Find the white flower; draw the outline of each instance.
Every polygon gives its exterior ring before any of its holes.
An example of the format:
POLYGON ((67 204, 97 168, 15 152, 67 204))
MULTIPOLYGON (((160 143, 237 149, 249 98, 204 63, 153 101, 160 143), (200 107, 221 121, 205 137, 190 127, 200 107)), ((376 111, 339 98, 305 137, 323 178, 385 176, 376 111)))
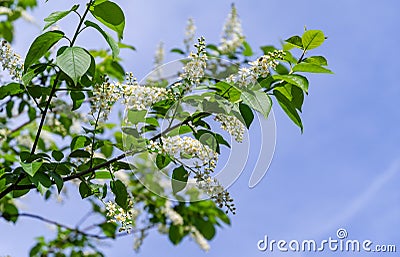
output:
POLYGON ((210 249, 210 245, 209 245, 207 240, 204 237, 196 228, 192 226, 190 229, 191 232, 190 235, 203 251, 208 252, 210 249))
POLYGON ((154 66, 157 67, 162 65, 164 61, 165 55, 165 51, 163 42, 160 42, 157 47, 154 58, 154 66))
POLYGON ((270 73, 269 68, 275 69, 278 64, 279 64, 278 60, 282 60, 285 54, 282 50, 276 50, 260 57, 255 61, 249 62, 250 68, 244 67, 240 68, 237 74, 234 74, 227 78, 227 82, 234 83, 240 87, 246 87, 252 85, 256 83, 258 78, 263 78, 267 77, 270 73))
POLYGON ((95 117, 100 112, 103 121, 107 120, 112 107, 119 99, 123 98, 123 104, 125 104, 128 109, 145 110, 150 107, 155 103, 168 98, 171 97, 170 91, 164 88, 143 86, 139 85, 135 78, 129 72, 128 78, 129 82, 125 84, 117 83, 111 83, 107 80, 100 85, 96 85, 93 90, 93 96, 91 100, 91 114, 95 117))
POLYGON ((245 127, 241 121, 237 118, 234 116, 227 115, 223 114, 217 114, 215 118, 215 120, 220 122, 221 124, 221 128, 226 131, 231 135, 234 137, 237 142, 242 142, 243 140, 243 135, 245 131, 245 127))
POLYGON ((213 150, 208 146, 203 144, 199 141, 195 139, 185 136, 182 138, 179 136, 174 136, 172 137, 161 137, 162 144, 151 141, 148 146, 148 149, 154 151, 160 151, 169 155, 172 157, 178 158, 178 155, 188 155, 192 157, 201 161, 201 164, 196 165, 206 166, 207 170, 211 171, 215 168, 218 157, 218 153, 213 150))
POLYGON ((185 79, 192 83, 196 84, 200 83, 201 78, 203 78, 205 74, 205 71, 207 63, 206 63, 208 59, 206 54, 205 47, 205 39, 202 37, 198 39, 198 44, 194 46, 197 48, 197 53, 195 53, 191 52, 189 56, 188 55, 189 61, 183 68, 183 72, 180 76, 181 79, 185 79))
POLYGON ((186 49, 186 53, 187 51, 188 53, 191 46, 193 43, 195 35, 196 29, 196 25, 195 27, 194 20, 191 18, 189 18, 187 24, 185 32, 184 44, 186 49))
POLYGON ((171 206, 171 201, 167 200, 166 201, 165 206, 163 207, 161 211, 165 214, 167 218, 169 218, 172 222, 173 225, 183 225, 183 219, 181 215, 174 210, 171 206))
POLYGON ((104 121, 108 119, 108 116, 114 103, 120 98, 120 94, 118 88, 114 85, 116 84, 111 83, 107 80, 100 85, 96 85, 93 90, 93 97, 91 100, 92 103, 91 108, 91 114, 95 117, 96 117, 96 113, 102 116, 100 116, 104 121))
POLYGON ((6 139, 10 131, 9 132, 8 128, 1 128, 0 131, 0 142, 5 139, 6 139))
POLYGON ((119 207, 113 202, 110 201, 105 204, 106 210, 106 217, 108 218, 108 222, 116 223, 120 225, 120 227, 119 231, 125 231, 129 234, 134 225, 136 219, 139 215, 139 211, 133 208, 133 204, 131 200, 127 211, 119 207))
POLYGON ((219 49, 223 54, 227 54, 235 52, 237 48, 241 46, 244 42, 245 38, 243 34, 241 23, 238 16, 236 7, 232 4, 231 12, 230 12, 224 25, 220 44, 219 49))
POLYGON ((9 73, 12 79, 18 81, 19 83, 22 79, 22 75, 23 71, 24 68, 23 63, 24 62, 19 54, 15 53, 13 49, 11 48, 10 44, 3 40, 1 43, 0 52, 0 62, 2 66, 3 70, 7 70, 9 73))

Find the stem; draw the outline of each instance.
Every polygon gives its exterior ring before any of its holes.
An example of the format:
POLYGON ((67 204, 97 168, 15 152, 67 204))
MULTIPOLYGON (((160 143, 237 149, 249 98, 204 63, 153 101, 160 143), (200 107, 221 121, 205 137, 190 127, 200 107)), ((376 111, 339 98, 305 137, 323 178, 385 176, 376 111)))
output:
MULTIPOLYGON (((63 181, 66 182, 89 174, 93 172, 102 168, 108 167, 115 162, 116 162, 130 155, 136 153, 133 151, 128 151, 125 153, 121 154, 118 156, 113 158, 106 162, 97 165, 84 171, 77 173, 71 175, 63 178, 63 181)), ((32 189, 36 188, 34 184, 22 185, 17 185, 20 181, 20 180, 15 183, 11 185, 7 188, 4 191, 0 192, 0 200, 4 197, 9 193, 13 191, 20 190, 32 189)), ((163 135, 175 129, 176 128, 185 124, 189 121, 186 120, 182 122, 173 126, 158 134, 149 139, 149 140, 153 141, 159 138, 163 135)), ((24 178, 25 174, 20 175, 21 180, 24 178)), ((54 180, 51 184, 55 184, 54 180)))
MULTIPOLYGON (((107 236, 95 234, 91 234, 76 228, 73 228, 55 221, 48 219, 39 215, 28 213, 18 213, 20 214, 11 215, 9 216, 16 217, 25 217, 41 221, 68 230, 87 237, 94 238, 99 240, 112 239, 112 238, 107 236)), ((152 224, 147 226, 146 227, 133 229, 131 232, 135 233, 148 230, 154 227, 156 225, 152 224)), ((129 235, 131 234, 125 233, 120 233, 115 235, 116 237, 120 237, 129 235)))
POLYGON ((73 46, 77 38, 77 37, 81 31, 81 27, 85 19, 85 18, 89 11, 90 7, 91 6, 93 1, 91 0, 87 5, 87 7, 82 17, 80 17, 80 21, 76 30, 73 38, 70 44, 71 48, 73 46))
POLYGON ((100 108, 97 115, 97 119, 96 117, 93 133, 92 144, 91 149, 90 166, 90 170, 92 167, 93 163, 94 149, 95 141, 96 131, 98 124, 100 116, 102 109, 100 108))
POLYGON ((42 116, 37 133, 35 139, 34 143, 31 150, 31 154, 32 156, 35 152, 40 136, 45 120, 50 104, 53 97, 56 91, 56 89, 61 72, 59 73, 58 73, 54 81, 51 92, 50 93, 49 98, 47 102, 44 110, 42 114, 42 116))

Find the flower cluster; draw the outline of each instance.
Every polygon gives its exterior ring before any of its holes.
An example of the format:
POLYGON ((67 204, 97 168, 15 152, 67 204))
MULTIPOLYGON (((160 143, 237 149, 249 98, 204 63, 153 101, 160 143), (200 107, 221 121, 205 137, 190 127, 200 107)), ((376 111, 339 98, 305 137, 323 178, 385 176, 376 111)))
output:
POLYGON ((172 93, 168 90, 164 88, 141 86, 136 80, 130 72, 128 75, 129 81, 125 85, 118 82, 114 83, 111 83, 107 80, 100 85, 95 86, 93 90, 93 95, 92 99, 91 112, 93 116, 97 113, 101 113, 101 117, 104 121, 108 119, 108 116, 114 103, 121 98, 128 109, 145 110, 155 103, 166 99, 172 97, 172 93))
POLYGON ((200 248, 206 252, 207 252, 210 250, 210 246, 208 243, 208 242, 200 232, 193 226, 191 226, 190 229, 190 235, 193 240, 198 244, 200 248))
POLYGON ((201 161, 201 163, 196 162, 195 165, 199 168, 204 167, 208 174, 213 171, 216 166, 216 162, 218 161, 218 154, 214 151, 208 146, 203 144, 199 141, 195 139, 186 136, 182 138, 179 136, 174 136, 172 137, 161 137, 162 144, 152 141, 151 140, 148 146, 149 150, 156 151, 167 154, 172 157, 176 157, 179 153, 182 156, 191 156, 201 161))
POLYGON ((171 201, 167 200, 166 201, 165 205, 161 210, 161 212, 164 213, 167 218, 170 219, 173 225, 183 225, 183 219, 181 215, 174 210, 171 206, 171 201))
POLYGON ((204 37, 202 37, 198 39, 198 44, 194 45, 197 49, 197 53, 195 53, 191 52, 188 58, 189 58, 189 62, 183 67, 183 72, 180 76, 181 79, 185 79, 192 83, 196 84, 200 83, 201 78, 205 77, 204 76, 208 58, 205 49, 205 41, 204 37))
POLYGON ((154 67, 157 68, 157 67, 162 65, 164 61, 165 55, 165 51, 163 42, 160 42, 157 47, 156 50, 154 58, 154 67))
POLYGON ((219 49, 223 54, 227 54, 235 52, 237 48, 241 46, 244 42, 245 38, 243 34, 241 23, 238 16, 236 6, 232 5, 231 11, 228 16, 223 28, 223 31, 220 44, 219 49))
POLYGON ((93 96, 91 100, 91 115, 95 117, 96 112, 103 121, 107 120, 112 107, 114 104, 120 97, 119 91, 115 84, 108 82, 110 81, 106 78, 104 82, 100 85, 94 86, 93 91, 93 96))
POLYGON ((209 174, 203 173, 198 173, 195 177, 198 188, 211 197, 218 206, 219 208, 223 208, 224 206, 228 209, 227 210, 226 212, 231 211, 234 215, 235 213, 236 208, 235 206, 229 192, 222 186, 216 178, 212 178, 209 174))
POLYGON ((241 87, 245 87, 257 83, 257 78, 263 78, 267 77, 270 73, 269 68, 275 69, 279 62, 277 61, 283 59, 285 52, 281 50, 276 50, 265 55, 260 57, 255 61, 249 62, 250 68, 243 67, 239 69, 238 73, 227 78, 227 81, 234 83, 241 87))
POLYGON ((1 128, 0 131, 0 142, 6 139, 8 135, 10 132, 8 128, 1 128))
POLYGON ((234 116, 227 115, 223 114, 217 114, 215 118, 215 120, 221 123, 221 129, 225 130, 226 131, 231 135, 234 137, 237 142, 242 142, 243 140, 243 136, 245 131, 245 127, 241 121, 237 118, 234 116))
POLYGON ((129 205, 131 210, 127 211, 126 211, 122 208, 117 206, 114 202, 109 201, 105 204, 106 206, 106 217, 108 218, 108 222, 110 222, 118 224, 121 226, 119 230, 119 232, 125 231, 128 233, 130 233, 136 219, 139 214, 139 212, 132 207, 133 203, 131 202, 129 205))
POLYGON ((23 61, 20 55, 14 52, 9 43, 8 42, 3 40, 1 43, 0 52, 0 62, 2 66, 3 70, 8 70, 9 73, 12 79, 17 81, 21 81, 22 79, 22 75, 24 67, 23 65, 23 61))
POLYGON ((168 90, 164 88, 156 87, 148 87, 139 85, 136 80, 132 83, 126 84, 117 84, 120 89, 123 97, 123 104, 125 104, 128 109, 141 110, 145 110, 157 102, 173 97, 173 94, 168 90))
POLYGON ((190 48, 193 43, 195 35, 196 29, 196 25, 195 27, 194 20, 191 18, 189 18, 187 24, 185 32, 184 44, 186 48, 186 52, 189 52, 190 48))

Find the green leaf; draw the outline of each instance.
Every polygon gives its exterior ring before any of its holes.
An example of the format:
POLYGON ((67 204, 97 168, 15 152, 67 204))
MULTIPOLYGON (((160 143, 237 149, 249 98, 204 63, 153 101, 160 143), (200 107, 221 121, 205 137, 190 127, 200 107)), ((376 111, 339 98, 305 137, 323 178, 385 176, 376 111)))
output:
POLYGON ((79 149, 74 151, 68 156, 71 158, 90 158, 91 156, 91 154, 89 152, 82 150, 79 149))
POLYGON ((134 46, 122 43, 123 42, 118 42, 118 47, 121 49, 131 49, 132 51, 136 51, 136 48, 134 46))
POLYGON ((85 23, 86 26, 92 27, 99 31, 105 39, 109 45, 112 51, 112 55, 113 59, 116 59, 118 57, 120 50, 118 44, 111 36, 95 23, 92 22, 87 20, 85 23))
POLYGON ((117 181, 111 181, 110 184, 111 189, 115 196, 115 202, 122 208, 126 210, 128 206, 128 195, 126 187, 124 183, 119 180, 115 180, 117 181))
POLYGON ((79 91, 71 91, 70 94, 73 104, 72 112, 73 111, 79 109, 80 107, 83 103, 85 99, 85 94, 83 92, 79 91))
POLYGON ((244 49, 242 54, 245 56, 252 56, 254 54, 251 47, 248 43, 249 42, 244 41, 243 44, 244 49))
POLYGON ((82 48, 78 47, 66 47, 63 52, 58 55, 56 59, 56 63, 62 71, 72 79, 75 84, 78 82, 79 78, 83 76, 88 70, 91 64, 91 55, 87 51, 82 48))
POLYGON ((15 205, 10 203, 6 203, 3 208, 4 208, 3 211, 2 216, 8 221, 10 221, 14 223, 17 221, 18 217, 18 210, 15 205))
POLYGON ((132 123, 133 124, 137 124, 143 122, 145 122, 145 117, 147 113, 147 110, 135 111, 137 110, 128 110, 128 115, 127 113, 128 119, 128 121, 132 123))
POLYGON ((308 50, 313 49, 318 47, 325 41, 325 37, 323 32, 319 30, 308 30, 303 34, 301 39, 302 41, 303 48, 304 50, 308 50))
POLYGON ((163 154, 158 154, 156 158, 156 165, 160 170, 166 167, 171 162, 171 158, 169 156, 161 155, 163 154))
POLYGON ((93 16, 99 21, 109 28, 117 32, 119 40, 123 39, 123 35, 125 24, 125 17, 123 12, 121 8, 115 3, 110 1, 105 1, 107 2, 96 3, 89 8, 93 16))
POLYGON ((34 63, 47 53, 48 50, 62 38, 64 37, 64 33, 61 31, 56 31, 58 30, 54 31, 48 31, 37 37, 31 45, 28 51, 27 55, 25 59, 24 66, 25 71, 34 63))
POLYGON ((264 55, 269 54, 267 53, 274 52, 276 50, 277 50, 274 46, 270 45, 265 45, 267 46, 261 46, 260 48, 263 52, 264 55))
POLYGON ((63 152, 55 150, 53 151, 52 152, 52 157, 57 161, 61 161, 64 157, 64 156, 63 152))
POLYGON ((176 245, 181 242, 184 236, 184 234, 183 227, 181 226, 171 225, 169 229, 169 238, 171 242, 175 245, 176 245))
POLYGON ((280 92, 276 90, 274 90, 274 94, 279 104, 292 121, 298 126, 300 127, 301 131, 302 133, 303 131, 303 127, 301 119, 297 111, 290 101, 280 92))
POLYGON ((300 88, 307 93, 308 91, 309 82, 308 81, 306 77, 299 75, 292 74, 288 75, 275 75, 272 77, 276 80, 282 80, 288 83, 296 86, 300 88))
POLYGON ((195 220, 195 225, 198 230, 207 240, 212 240, 215 235, 216 231, 214 226, 213 225, 210 221, 206 221, 201 218, 199 218, 195 220))
POLYGON ((105 236, 106 235, 107 237, 114 238, 116 237, 117 224, 116 223, 106 222, 99 225, 99 226, 102 230, 105 236))
POLYGON ((243 103, 240 103, 239 105, 239 109, 242 116, 246 124, 246 127, 249 129, 252 122, 254 118, 254 115, 250 107, 247 105, 243 103))
POLYGON ((263 92, 259 91, 243 91, 241 95, 241 99, 242 99, 244 104, 248 105, 251 108, 257 111, 262 114, 265 118, 267 118, 271 109, 272 103, 270 97, 263 92))
POLYGON ((52 177, 57 187, 58 193, 60 193, 64 185, 64 182, 61 176, 58 174, 54 172, 49 172, 50 177, 52 177))
POLYGON ((182 165, 179 167, 173 170, 171 182, 172 186, 173 193, 175 194, 180 191, 184 189, 186 186, 189 174, 182 165))
POLYGON ((90 187, 85 181, 81 181, 80 185, 79 186, 79 192, 82 198, 83 199, 88 197, 92 195, 93 193, 90 187))
POLYGON ((91 144, 91 139, 89 137, 83 136, 77 136, 73 138, 70 145, 71 151, 82 148, 91 144))
POLYGON ((172 53, 177 53, 183 55, 185 55, 185 52, 182 50, 177 48, 173 48, 173 49, 169 51, 172 53))
POLYGON ((21 165, 23 169, 26 173, 32 177, 36 174, 36 173, 41 167, 43 163, 42 161, 34 161, 29 163, 21 162, 21 165))
POLYGON ((47 17, 44 20, 46 23, 44 28, 42 29, 45 30, 49 27, 56 23, 56 22, 60 20, 66 16, 73 11, 76 11, 79 7, 79 5, 74 5, 70 10, 64 11, 57 11, 52 13, 47 17))
POLYGON ((319 73, 325 73, 332 74, 334 73, 330 70, 319 65, 311 63, 306 63, 302 62, 294 66, 293 69, 294 72, 300 72, 319 73))
POLYGON ((292 46, 295 47, 302 49, 303 49, 303 45, 302 38, 299 36, 293 36, 289 38, 284 41, 286 42, 292 46))
POLYGON ((309 57, 303 60, 304 62, 309 63, 310 63, 322 66, 327 66, 328 64, 328 63, 325 57, 321 56, 313 56, 309 57))
POLYGON ((4 99, 7 95, 8 96, 16 95, 24 91, 19 83, 14 83, 15 82, 0 87, 0 99, 4 99))

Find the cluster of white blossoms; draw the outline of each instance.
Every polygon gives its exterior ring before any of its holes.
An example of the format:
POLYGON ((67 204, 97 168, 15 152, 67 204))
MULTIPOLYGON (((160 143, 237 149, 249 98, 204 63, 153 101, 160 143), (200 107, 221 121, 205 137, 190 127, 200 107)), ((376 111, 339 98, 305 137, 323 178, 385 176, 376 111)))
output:
POLYGON ((241 121, 237 118, 234 116, 222 114, 217 114, 215 118, 215 120, 221 123, 221 129, 222 129, 226 131, 231 135, 234 137, 237 142, 242 142, 243 140, 243 136, 245 131, 245 127, 241 121))
POLYGON ((191 226, 190 229, 190 235, 193 240, 198 244, 200 248, 206 252, 207 252, 210 250, 210 246, 208 243, 208 242, 200 232, 193 226, 191 226))
POLYGON ((193 44, 196 30, 196 25, 195 27, 194 20, 191 18, 189 18, 187 22, 187 25, 185 30, 185 34, 184 43, 186 50, 186 52, 189 52, 191 45, 193 44))
POLYGON ((94 86, 93 91, 93 96, 91 100, 91 116, 95 117, 96 112, 102 120, 106 121, 113 105, 120 97, 119 91, 115 84, 109 82, 107 78, 102 84, 94 86))
POLYGON ((3 70, 7 70, 13 80, 20 81, 22 80, 22 75, 24 67, 23 62, 24 62, 19 54, 15 53, 8 42, 4 40, 1 42, 0 53, 0 62, 2 66, 3 70))
POLYGON ((231 11, 228 16, 223 28, 223 34, 222 32, 221 42, 218 48, 221 52, 223 54, 227 54, 235 52, 238 47, 242 46, 243 43, 245 39, 242 29, 241 23, 237 13, 237 9, 236 9, 235 5, 232 4, 231 11))
POLYGON ((108 218, 108 222, 119 224, 120 226, 119 232, 125 231, 128 233, 130 233, 132 229, 135 224, 134 223, 139 214, 137 210, 132 208, 132 203, 129 204, 129 211, 126 211, 122 208, 116 205, 114 202, 109 201, 105 204, 106 206, 106 217, 108 218))
POLYGON ((249 62, 250 68, 244 67, 240 68, 237 74, 233 74, 227 78, 227 82, 235 83, 238 87, 246 87, 250 85, 257 83, 257 78, 263 78, 267 77, 270 73, 270 68, 274 70, 279 63, 278 59, 279 60, 283 59, 286 53, 281 50, 276 50, 260 57, 255 61, 249 62))
POLYGON ((157 87, 153 87, 141 86, 136 80, 131 73, 128 73, 128 83, 122 84, 118 82, 112 83, 106 81, 101 84, 94 87, 92 100, 91 113, 94 117, 96 113, 101 113, 102 120, 107 120, 112 107, 118 99, 122 99, 122 103, 129 109, 140 110, 145 110, 153 105, 154 103, 173 97, 173 94, 168 89, 157 87))
POLYGON ((172 224, 177 226, 179 225, 183 225, 183 220, 182 216, 173 209, 171 205, 172 205, 170 200, 166 200, 165 205, 161 210, 162 214, 163 212, 167 218, 171 220, 172 224))
POLYGON ((216 166, 218 159, 218 154, 214 151, 208 146, 203 144, 196 139, 185 136, 181 138, 180 136, 175 136, 171 137, 162 137, 161 140, 162 143, 158 143, 151 140, 148 146, 149 150, 158 152, 165 153, 172 157, 183 156, 191 156, 196 159, 200 160, 201 164, 195 161, 195 165, 199 168, 204 166, 207 173, 212 172, 216 166))
POLYGON ((207 65, 207 59, 208 61, 207 55, 205 49, 205 41, 204 37, 202 37, 198 39, 198 44, 194 44, 197 49, 197 53, 195 53, 191 52, 189 56, 188 55, 189 60, 185 66, 183 68, 183 72, 180 76, 181 79, 187 80, 191 83, 197 84, 200 83, 201 78, 203 78, 205 74, 205 70, 207 65))
POLYGON ((154 61, 154 67, 157 68, 157 67, 162 65, 164 61, 165 55, 164 43, 162 42, 160 42, 157 47, 155 52, 154 61))
POLYGON ((8 135, 10 132, 8 128, 1 128, 0 131, 0 142, 6 139, 8 135))

